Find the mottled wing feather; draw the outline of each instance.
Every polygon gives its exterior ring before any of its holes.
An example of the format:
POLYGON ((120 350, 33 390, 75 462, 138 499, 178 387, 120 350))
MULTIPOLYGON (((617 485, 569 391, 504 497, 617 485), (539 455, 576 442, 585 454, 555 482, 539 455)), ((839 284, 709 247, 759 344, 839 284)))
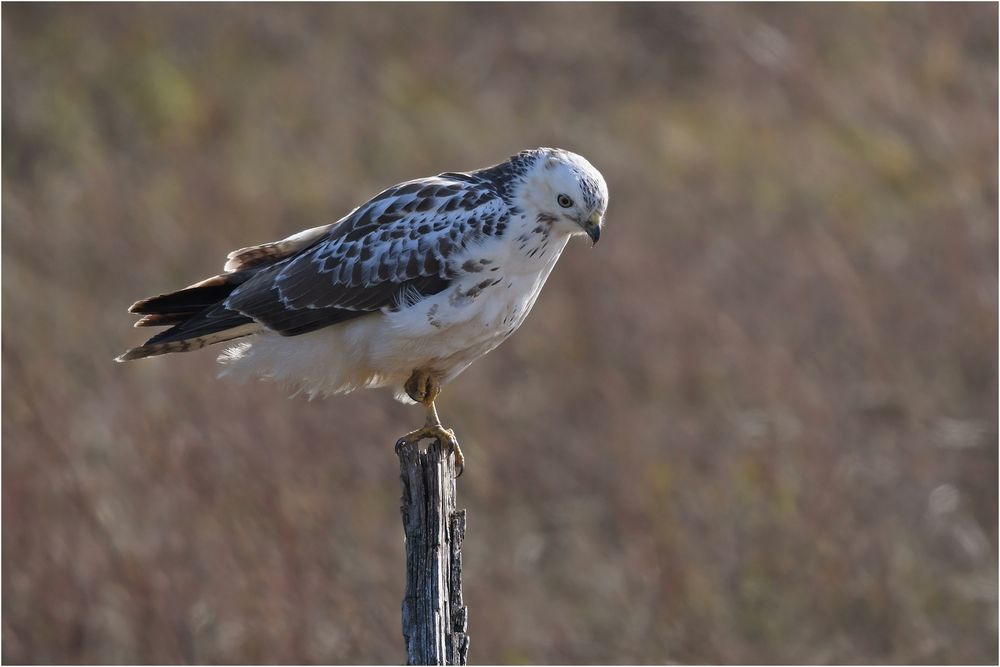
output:
POLYGON ((451 260, 472 244, 503 231, 509 214, 507 204, 485 181, 464 175, 446 174, 404 183, 380 194, 328 229, 324 238, 291 258, 266 268, 231 293, 225 305, 285 335, 300 334, 386 308, 398 307, 403 293, 408 300, 442 291, 463 270, 451 260))

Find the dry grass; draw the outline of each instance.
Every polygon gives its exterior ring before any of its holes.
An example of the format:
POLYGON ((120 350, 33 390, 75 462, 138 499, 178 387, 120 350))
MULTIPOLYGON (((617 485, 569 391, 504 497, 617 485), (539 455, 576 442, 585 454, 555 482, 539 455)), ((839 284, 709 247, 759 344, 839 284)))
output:
POLYGON ((111 6, 6 4, 3 9, 3 659, 8 662, 397 662, 402 654, 398 619, 403 570, 394 438, 420 421, 419 413, 375 392, 322 402, 288 400, 272 385, 217 382, 210 351, 121 366, 110 358, 141 339, 124 310, 134 299, 185 284, 219 269, 226 251, 328 221, 386 185, 419 175, 480 166, 528 146, 559 145, 587 155, 608 179, 612 201, 605 238, 595 250, 573 244, 519 335, 464 374, 442 398, 443 415, 459 432, 470 465, 459 490, 470 515, 465 583, 476 663, 622 662, 991 663, 997 658, 997 9, 995 5, 575 5, 111 6))

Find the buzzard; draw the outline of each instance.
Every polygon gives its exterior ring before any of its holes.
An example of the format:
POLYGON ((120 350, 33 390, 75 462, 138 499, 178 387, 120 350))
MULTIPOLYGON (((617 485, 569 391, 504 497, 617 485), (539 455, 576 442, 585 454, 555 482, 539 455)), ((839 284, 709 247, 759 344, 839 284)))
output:
POLYGON ((583 157, 561 149, 541 148, 521 152, 500 164, 469 172, 450 172, 402 183, 385 190, 334 223, 302 231, 283 240, 230 252, 223 273, 181 290, 137 301, 129 310, 142 316, 134 326, 170 326, 117 358, 121 362, 237 341, 219 356, 224 375, 255 376, 289 385, 312 396, 345 393, 361 388, 392 387, 398 400, 423 404, 427 411, 426 424, 403 439, 437 438, 453 447, 459 471, 464 461, 453 432, 442 426, 434 404, 442 386, 511 335, 523 322, 570 237, 585 234, 597 244, 609 198, 603 176, 583 157))

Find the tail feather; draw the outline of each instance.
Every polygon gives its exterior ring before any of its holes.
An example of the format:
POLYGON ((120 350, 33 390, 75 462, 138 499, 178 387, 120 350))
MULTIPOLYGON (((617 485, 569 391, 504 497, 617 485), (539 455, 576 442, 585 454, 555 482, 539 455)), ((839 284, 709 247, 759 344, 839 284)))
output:
POLYGON ((148 314, 143 316, 132 325, 136 328, 155 326, 169 326, 181 323, 187 320, 191 315, 191 313, 183 313, 157 314, 148 314))
POLYGON ((194 314, 223 300, 237 287, 254 275, 248 271, 215 276, 180 290, 139 300, 129 308, 129 312, 140 314, 178 314, 187 313, 194 314))
POLYGON ((133 304, 129 311, 143 316, 133 325, 137 327, 158 326, 171 326, 140 345, 117 357, 116 361, 126 361, 175 352, 188 351, 256 333, 262 329, 262 325, 234 310, 227 309, 223 304, 234 290, 252 278, 265 268, 271 266, 320 241, 334 223, 301 232, 277 242, 244 248, 230 253, 223 274, 212 277, 180 290, 143 299, 133 304))
POLYGON ((252 319, 238 312, 230 310, 221 305, 216 305, 210 307, 178 324, 151 337, 144 345, 179 341, 207 335, 225 331, 234 327, 252 323, 252 319))
POLYGON ((132 349, 116 358, 120 362, 175 352, 181 352, 199 349, 208 345, 256 333, 261 328, 252 319, 222 305, 233 290, 252 276, 254 272, 237 272, 213 277, 173 293, 163 294, 138 301, 128 310, 144 315, 135 323, 135 327, 156 326, 168 326, 172 327, 153 336, 142 345, 132 349))
POLYGON ((143 345, 129 350, 114 360, 118 362, 122 362, 177 352, 185 352, 203 348, 209 345, 234 339, 254 334, 260 330, 260 326, 253 322, 217 332, 193 337, 157 342, 152 342, 155 337, 143 345))
POLYGON ((302 231, 280 241, 242 248, 229 253, 224 270, 231 272, 262 268, 287 258, 296 253, 320 241, 336 222, 302 231))

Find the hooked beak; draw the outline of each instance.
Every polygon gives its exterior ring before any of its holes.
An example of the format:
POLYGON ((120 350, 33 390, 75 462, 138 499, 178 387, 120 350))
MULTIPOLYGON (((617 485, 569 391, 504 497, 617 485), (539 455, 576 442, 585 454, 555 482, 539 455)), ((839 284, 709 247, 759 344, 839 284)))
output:
POLYGON ((600 212, 595 211, 582 225, 583 229, 591 239, 594 246, 599 241, 601 233, 602 217, 600 212))

